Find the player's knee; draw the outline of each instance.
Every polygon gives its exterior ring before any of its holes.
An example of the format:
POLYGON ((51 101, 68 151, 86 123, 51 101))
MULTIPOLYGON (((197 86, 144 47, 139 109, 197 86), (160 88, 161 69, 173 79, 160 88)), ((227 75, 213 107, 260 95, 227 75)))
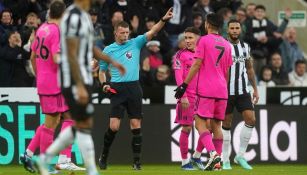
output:
POLYGON ((119 124, 110 124, 110 128, 113 132, 117 132, 119 129, 119 124))
POLYGON ((141 120, 137 119, 131 119, 130 121, 130 125, 131 129, 141 128, 141 120))
POLYGON ((192 126, 183 126, 182 128, 182 132, 183 131, 187 133, 190 133, 192 129, 192 126))
POLYGON ((246 119, 245 122, 246 124, 251 126, 255 126, 256 122, 256 118, 254 117, 250 117, 246 119))
POLYGON ((231 122, 226 120, 225 119, 222 123, 222 127, 225 128, 231 128, 231 122))

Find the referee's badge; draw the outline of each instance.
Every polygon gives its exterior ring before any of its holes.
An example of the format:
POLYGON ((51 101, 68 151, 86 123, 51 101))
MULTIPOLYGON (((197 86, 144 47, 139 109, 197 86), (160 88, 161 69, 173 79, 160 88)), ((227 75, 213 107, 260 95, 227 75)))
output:
POLYGON ((127 53, 126 51, 126 57, 129 59, 133 58, 132 57, 132 53, 128 51, 127 53))

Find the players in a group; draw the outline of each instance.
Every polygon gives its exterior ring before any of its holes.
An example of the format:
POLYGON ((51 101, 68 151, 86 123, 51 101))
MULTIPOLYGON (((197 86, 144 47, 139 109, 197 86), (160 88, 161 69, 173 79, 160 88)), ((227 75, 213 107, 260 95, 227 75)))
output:
POLYGON ((222 128, 224 138, 223 151, 223 169, 227 170, 232 169, 230 163, 229 159, 231 139, 231 134, 230 132, 233 115, 234 106, 237 110, 237 111, 241 113, 245 124, 244 124, 240 134, 240 143, 239 150, 237 154, 234 159, 234 162, 239 164, 245 169, 253 169, 247 162, 244 158, 244 153, 245 153, 255 125, 255 117, 254 108, 253 104, 257 104, 259 97, 255 77, 255 73, 253 67, 253 60, 250 54, 250 46, 246 43, 240 40, 239 37, 241 33, 241 25, 239 21, 235 20, 230 20, 228 23, 228 40, 230 41, 232 49, 232 56, 234 61, 231 67, 229 72, 230 76, 230 80, 228 85, 229 89, 228 93, 229 93, 225 120, 223 121, 222 128), (254 90, 253 95, 253 99, 251 99, 250 92, 247 85, 249 81, 254 90))
POLYGON ((194 57, 196 58, 190 70, 188 75, 184 81, 176 90, 175 97, 178 99, 182 97, 194 76, 198 73, 196 89, 195 112, 195 126, 198 131, 200 136, 199 139, 209 153, 210 157, 208 162, 205 167, 205 170, 213 170, 213 168, 218 168, 221 158, 220 156, 222 151, 223 137, 221 129, 221 123, 225 116, 228 94, 227 90, 228 72, 229 67, 232 65, 231 48, 229 42, 220 36, 218 32, 223 23, 223 18, 216 14, 212 13, 206 16, 205 28, 208 33, 208 35, 201 37, 198 42, 195 51, 194 57))
MULTIPOLYGON (((196 164, 198 168, 203 170, 204 167, 200 159, 200 155, 203 149, 203 144, 199 141, 194 155, 195 156, 188 159, 189 136, 193 126, 194 118, 194 112, 196 92, 197 79, 198 78, 194 77, 189 84, 186 91, 180 99, 178 100, 176 108, 176 117, 175 122, 181 125, 182 127, 179 140, 179 145, 181 154, 182 162, 182 170, 194 170, 192 163, 196 164)), ((173 61, 173 67, 175 75, 177 86, 181 85, 185 79, 194 61, 194 57, 195 47, 198 40, 201 34, 200 30, 194 27, 187 27, 184 32, 184 38, 186 47, 178 51, 175 55, 173 61)))
POLYGON ((111 95, 111 110, 109 127, 105 133, 103 149, 99 161, 99 165, 101 169, 107 169, 107 160, 109 153, 109 151, 117 132, 119 129, 121 120, 124 116, 126 110, 130 121, 130 126, 133 137, 132 138, 131 144, 133 155, 133 170, 141 170, 140 156, 141 158, 142 134, 141 128, 142 112, 142 90, 139 81, 140 53, 141 49, 147 41, 152 39, 162 28, 168 20, 172 18, 173 14, 171 7, 158 23, 153 26, 151 30, 142 35, 140 35, 133 39, 129 39, 129 24, 123 21, 116 24, 114 28, 115 42, 105 48, 103 52, 113 58, 120 63, 121 63, 127 68, 127 72, 124 76, 120 77, 118 71, 108 64, 104 62, 100 62, 100 80, 103 85, 102 89, 106 92, 113 88, 118 93, 111 95), (110 84, 106 83, 105 72, 109 69, 111 76, 110 84))
MULTIPOLYGON (((62 92, 69 107, 71 116, 75 121, 75 125, 72 127, 67 127, 64 131, 60 133, 57 139, 46 150, 45 154, 41 154, 40 158, 35 162, 39 170, 42 175, 49 175, 48 166, 54 156, 58 154, 63 149, 72 143, 75 139, 82 154, 86 169, 88 175, 99 175, 98 171, 96 167, 95 160, 94 144, 91 135, 91 128, 93 123, 92 116, 94 111, 94 107, 91 103, 91 87, 93 84, 92 69, 90 64, 93 57, 101 59, 111 64, 115 67, 120 69, 120 73, 122 74, 126 71, 121 65, 111 60, 108 56, 104 55, 98 50, 93 48, 94 41, 93 40, 93 25, 89 15, 86 11, 90 10, 91 0, 74 0, 74 3, 69 7, 66 10, 61 21, 61 52, 60 56, 61 60, 61 75, 60 73, 62 92)), ((46 53, 43 50, 42 53, 46 53)))
MULTIPOLYGON (((62 130, 67 127, 72 125, 73 123, 68 114, 66 113, 69 109, 65 102, 64 98, 61 92, 60 86, 58 86, 58 62, 60 47, 60 36, 59 23, 66 7, 63 2, 55 1, 50 6, 48 22, 42 24, 36 32, 35 39, 32 45, 31 61, 36 75, 36 79, 37 89, 40 101, 42 112, 46 115, 44 124, 38 127, 34 136, 26 150, 26 152, 19 158, 24 165, 25 169, 32 173, 36 171, 32 163, 31 159, 37 148, 40 147, 40 153, 45 153, 46 150, 53 141, 54 131, 60 120, 61 115, 64 114, 65 118, 62 125, 62 130)), ((71 162, 71 144, 68 148, 61 152, 59 160, 60 162, 59 169, 78 170, 86 170, 77 166, 71 162)), ((50 167, 49 172, 56 172, 56 170, 50 167)))

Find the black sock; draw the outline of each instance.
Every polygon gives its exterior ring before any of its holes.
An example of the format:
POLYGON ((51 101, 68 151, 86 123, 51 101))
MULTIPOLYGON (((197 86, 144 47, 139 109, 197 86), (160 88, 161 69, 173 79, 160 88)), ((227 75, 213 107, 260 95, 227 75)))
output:
POLYGON ((109 150, 112 144, 114 139, 117 132, 118 131, 112 131, 109 127, 104 136, 104 145, 103 150, 100 157, 103 158, 101 157, 107 158, 109 153, 109 150))
POLYGON ((139 162, 140 162, 141 149, 142 143, 142 139, 141 128, 137 128, 139 129, 132 129, 131 131, 133 135, 131 145, 133 153, 133 155, 134 163, 139 162))

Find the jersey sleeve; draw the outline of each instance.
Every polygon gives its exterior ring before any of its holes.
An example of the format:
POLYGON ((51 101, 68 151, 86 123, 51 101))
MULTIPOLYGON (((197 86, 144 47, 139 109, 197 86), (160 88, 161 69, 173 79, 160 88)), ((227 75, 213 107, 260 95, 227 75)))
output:
POLYGON ((228 50, 228 54, 227 55, 228 59, 227 66, 228 68, 232 66, 233 65, 233 61, 231 52, 231 48, 229 45, 228 50))
MULTIPOLYGON (((183 81, 183 76, 184 70, 183 71, 184 66, 184 63, 180 56, 181 54, 181 52, 179 51, 174 55, 173 60, 173 68, 175 76, 176 83, 178 86, 182 84, 184 80, 183 81)), ((187 97, 186 93, 184 93, 183 97, 181 98, 183 98, 187 97)))
POLYGON ((194 58, 198 58, 203 60, 205 58, 204 51, 205 50, 204 47, 205 46, 204 39, 202 38, 200 38, 197 43, 196 46, 194 56, 194 58))
POLYGON ((76 13, 72 13, 66 20, 63 24, 65 25, 65 31, 63 32, 65 36, 69 38, 70 36, 71 38, 80 36, 80 31, 82 23, 81 22, 81 18, 80 14, 76 13))
MULTIPOLYGON (((109 64, 107 62, 100 60, 99 63, 100 70, 104 71, 108 71, 107 70, 109 66, 109 64)), ((105 49, 104 47, 103 53, 109 56, 108 53, 108 49, 106 49, 109 47, 106 47, 105 49)))
POLYGON ((145 44, 147 41, 146 35, 141 35, 137 36, 135 39, 134 37, 134 42, 135 42, 137 47, 141 49, 145 44))

